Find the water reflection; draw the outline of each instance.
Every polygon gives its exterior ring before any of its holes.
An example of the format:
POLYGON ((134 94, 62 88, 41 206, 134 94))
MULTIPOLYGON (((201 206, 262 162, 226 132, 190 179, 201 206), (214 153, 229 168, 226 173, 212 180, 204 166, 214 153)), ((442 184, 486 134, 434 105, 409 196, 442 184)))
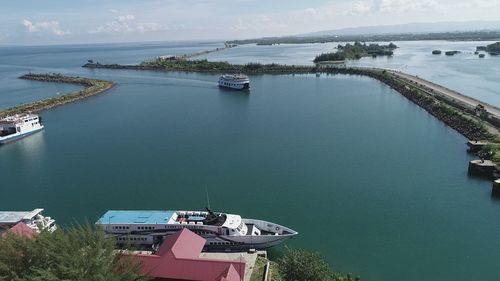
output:
POLYGON ((232 105, 248 105, 248 104, 250 97, 251 90, 234 90, 221 87, 219 87, 219 93, 220 101, 225 104, 232 105))
POLYGON ((14 151, 18 156, 25 157, 28 159, 36 158, 41 155, 43 150, 45 146, 45 131, 43 130, 34 134, 13 142, 0 146, 0 153, 5 150, 5 153, 10 150, 10 152, 14 151))

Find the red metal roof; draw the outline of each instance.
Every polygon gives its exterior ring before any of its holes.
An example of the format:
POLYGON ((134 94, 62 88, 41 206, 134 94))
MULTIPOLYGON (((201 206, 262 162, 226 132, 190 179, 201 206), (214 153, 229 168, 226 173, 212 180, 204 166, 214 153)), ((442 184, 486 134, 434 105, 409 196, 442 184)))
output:
POLYGON ((181 259, 198 258, 205 244, 206 240, 200 236, 189 230, 186 228, 169 237, 162 244, 156 255, 160 255, 160 256, 169 251, 177 258, 181 259))
POLYGON ((37 232, 25 224, 21 222, 19 222, 9 229, 6 232, 2 233, 2 237, 10 233, 31 238, 37 234, 37 232))
MULTIPOLYGON (((162 244, 156 254, 136 254, 132 256, 142 265, 142 270, 143 274, 151 277, 158 278, 204 281, 240 281, 244 279, 245 266, 245 262, 199 258, 199 256, 205 244, 206 240, 185 228, 184 229, 168 237, 162 244)), ((125 255, 130 255, 130 253, 125 253, 125 255)))

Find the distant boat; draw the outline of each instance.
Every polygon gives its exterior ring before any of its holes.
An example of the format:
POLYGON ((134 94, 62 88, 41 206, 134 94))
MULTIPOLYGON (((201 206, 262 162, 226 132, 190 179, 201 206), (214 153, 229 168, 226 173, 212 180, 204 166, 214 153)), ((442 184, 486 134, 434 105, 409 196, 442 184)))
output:
POLYGON ((24 114, 22 115, 18 115, 8 116, 0 120, 0 145, 17 140, 35 133, 41 131, 44 127, 40 116, 33 114, 24 114))
POLYGON ((31 211, 0 211, 0 234, 3 230, 7 230, 13 227, 19 223, 23 223, 30 228, 38 232, 45 230, 51 232, 56 231, 57 227, 55 223, 55 220, 50 217, 46 217, 41 214, 44 209, 35 209, 31 211))
POLYGON ((222 87, 239 90, 249 89, 250 87, 250 82, 249 77, 243 74, 233 74, 231 75, 224 75, 220 76, 218 83, 219 86, 222 87))
POLYGON ((439 55, 443 52, 440 50, 434 50, 433 49, 432 54, 437 55, 439 55))
POLYGON ((107 211, 95 224, 101 226, 108 237, 114 237, 119 245, 125 245, 129 244, 146 247, 156 246, 162 243, 164 238, 186 228, 207 239, 205 246, 206 250, 239 251, 245 251, 251 249, 263 249, 277 245, 298 234, 296 231, 278 224, 267 221, 243 218, 239 215, 222 213, 216 213, 207 208, 207 211, 115 211, 107 211))
POLYGON ((445 55, 449 56, 452 56, 456 54, 460 53, 460 51, 455 51, 457 50, 453 51, 447 51, 446 50, 445 55))
POLYGON ((485 56, 485 54, 479 54, 479 58, 484 58, 485 56))

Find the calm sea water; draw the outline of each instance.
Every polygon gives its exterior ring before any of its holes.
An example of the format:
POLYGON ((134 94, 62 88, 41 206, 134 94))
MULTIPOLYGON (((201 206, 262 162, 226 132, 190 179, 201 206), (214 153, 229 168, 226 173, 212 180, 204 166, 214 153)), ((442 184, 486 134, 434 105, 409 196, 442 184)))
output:
MULTIPOLYGON (((399 70, 422 77, 483 101, 500 107, 500 57, 487 56, 481 60, 474 52, 477 46, 484 46, 494 42, 490 41, 459 42, 441 41, 409 41, 407 42, 395 42, 400 48, 396 49, 393 57, 365 58, 358 61, 351 61, 348 65, 389 68, 399 70), (451 57, 443 54, 446 50, 457 50, 463 53, 451 57), (442 55, 437 56, 430 53, 437 48, 443 51, 442 55)), ((334 51, 338 43, 326 43, 324 44, 285 44, 269 46, 245 45, 215 53, 211 53, 204 56, 210 60, 219 60, 240 63, 254 62, 269 63, 274 62, 288 64, 313 64, 314 57, 321 53, 334 51)))
MULTIPOLYGON (((86 50, 72 52, 60 50, 56 56, 49 46, 45 50, 31 49, 15 54, 0 56, 3 82, 0 86, 0 96, 10 93, 9 89, 39 94, 62 90, 60 85, 47 86, 43 83, 17 81, 16 77, 36 62, 37 71, 52 71, 111 79, 118 83, 115 88, 103 94, 43 113, 46 131, 0 148, 0 209, 28 209, 42 207, 61 224, 87 220, 92 222, 108 209, 202 209, 205 205, 205 185, 209 191, 213 209, 278 222, 299 231, 300 235, 286 244, 321 252, 336 270, 358 273, 365 280, 499 280, 498 262, 500 254, 498 214, 500 202, 491 199, 491 182, 467 177, 467 161, 472 158, 465 151, 465 139, 454 131, 385 85, 369 78, 349 76, 270 75, 252 76, 251 94, 219 90, 216 86, 216 75, 102 70, 87 70, 79 67, 89 56, 133 61, 128 57, 139 51, 145 57, 158 55, 174 47, 167 45, 161 50, 121 46, 88 46, 86 50), (53 56, 58 62, 54 67, 53 56)), ((283 248, 274 248, 270 254, 277 256, 283 248)))

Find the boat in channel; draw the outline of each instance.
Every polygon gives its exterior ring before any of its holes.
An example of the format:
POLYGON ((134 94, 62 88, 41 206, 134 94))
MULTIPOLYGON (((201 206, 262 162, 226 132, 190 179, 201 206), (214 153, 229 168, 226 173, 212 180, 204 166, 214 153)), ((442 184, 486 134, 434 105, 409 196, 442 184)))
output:
POLYGON ((41 213, 45 210, 41 208, 38 208, 31 211, 0 211, 0 235, 1 233, 10 229, 21 223, 25 225, 34 231, 38 233, 42 231, 54 232, 57 228, 57 227, 53 218, 44 215, 41 213))
POLYGON ((298 232, 278 224, 261 220, 243 218, 239 215, 223 213, 216 213, 207 208, 207 211, 143 211, 109 210, 95 223, 104 230, 106 236, 115 238, 119 246, 130 245, 155 248, 163 242, 164 238, 186 228, 206 239, 205 250, 210 251, 246 251, 252 249, 265 249, 279 244, 295 236, 298 232))
POLYGON ((228 74, 220 76, 218 83, 219 87, 232 89, 239 90, 248 90, 250 87, 250 82, 249 77, 243 74, 228 74))
POLYGON ((0 120, 0 145, 15 141, 33 134, 40 131, 44 128, 41 117, 35 114, 23 114, 21 115, 16 115, 8 116, 0 120))

